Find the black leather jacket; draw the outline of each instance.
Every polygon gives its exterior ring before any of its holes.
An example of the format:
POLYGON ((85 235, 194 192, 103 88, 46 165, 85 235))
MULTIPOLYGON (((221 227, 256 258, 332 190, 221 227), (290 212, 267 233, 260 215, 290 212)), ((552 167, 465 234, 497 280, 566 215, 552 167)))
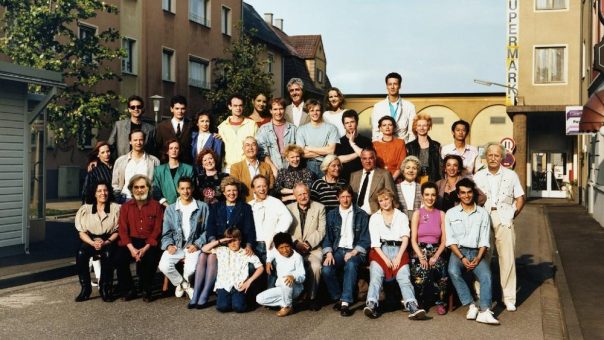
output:
MULTIPOLYGON (((429 181, 434 182, 442 178, 443 174, 442 163, 440 152, 441 146, 439 142, 435 141, 428 137, 429 145, 428 168, 424 169, 426 173, 420 169, 417 177, 427 174, 429 177, 429 181)), ((420 148, 419 143, 416 138, 415 140, 406 144, 407 155, 411 155, 415 156, 419 158, 420 152, 420 148)))

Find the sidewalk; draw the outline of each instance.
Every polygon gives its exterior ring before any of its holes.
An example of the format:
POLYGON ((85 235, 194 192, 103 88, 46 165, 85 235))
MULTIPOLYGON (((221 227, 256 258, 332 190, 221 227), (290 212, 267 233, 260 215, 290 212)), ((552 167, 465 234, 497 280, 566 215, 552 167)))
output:
POLYGON ((558 260, 561 264, 555 263, 559 270, 556 274, 556 282, 560 295, 569 339, 604 339, 604 228, 589 215, 584 207, 576 204, 566 204, 562 201, 552 202, 548 200, 544 204, 544 211, 554 239, 554 252, 558 254, 558 260))

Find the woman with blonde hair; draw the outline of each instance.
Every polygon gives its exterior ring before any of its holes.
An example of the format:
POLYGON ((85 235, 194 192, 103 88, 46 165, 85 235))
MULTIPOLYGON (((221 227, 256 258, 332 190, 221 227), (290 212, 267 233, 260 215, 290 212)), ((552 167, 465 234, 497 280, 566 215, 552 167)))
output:
POLYGON ((407 155, 411 155, 417 157, 420 162, 419 174, 418 176, 420 184, 428 181, 435 182, 442 178, 442 160, 440 155, 441 149, 440 143, 431 139, 428 134, 432 126, 432 120, 431 116, 425 113, 421 113, 414 117, 412 125, 412 131, 417 138, 406 145, 407 155))

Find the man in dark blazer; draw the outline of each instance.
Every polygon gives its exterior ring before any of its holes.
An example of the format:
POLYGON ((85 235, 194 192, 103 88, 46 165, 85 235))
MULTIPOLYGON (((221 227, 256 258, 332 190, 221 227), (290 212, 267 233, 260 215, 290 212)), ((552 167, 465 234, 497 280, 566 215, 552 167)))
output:
POLYGON ((189 119, 186 118, 186 111, 187 101, 185 97, 178 95, 171 98, 170 109, 173 116, 170 120, 163 121, 158 124, 156 132, 156 149, 158 154, 164 153, 165 143, 169 140, 174 139, 178 140, 182 149, 180 155, 179 160, 184 163, 193 164, 193 161, 191 151, 191 142, 192 124, 189 119))
POLYGON ((356 201, 359 207, 369 214, 375 213, 379 208, 377 197, 377 192, 383 188, 389 188, 392 192, 396 194, 396 190, 392 176, 387 170, 376 168, 376 154, 374 149, 370 148, 364 148, 361 153, 361 162, 364 169, 352 173, 350 179, 350 184, 357 196, 356 201))
POLYGON ((155 128, 152 124, 142 121, 141 117, 144 115, 144 100, 139 96, 133 95, 128 98, 127 105, 128 111, 130 115, 129 119, 120 120, 115 123, 108 139, 108 144, 111 145, 115 152, 116 158, 126 154, 130 151, 130 132, 133 130, 139 130, 144 132, 145 136, 145 140, 144 149, 146 153, 155 155, 155 128))

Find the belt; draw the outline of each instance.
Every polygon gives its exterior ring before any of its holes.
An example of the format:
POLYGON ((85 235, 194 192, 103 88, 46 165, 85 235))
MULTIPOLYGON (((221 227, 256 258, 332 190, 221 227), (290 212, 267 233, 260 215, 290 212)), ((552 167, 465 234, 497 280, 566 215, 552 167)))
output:
POLYGON ((401 241, 385 240, 380 240, 380 241, 382 245, 395 246, 401 246, 402 244, 402 242, 401 241))
POLYGON ((490 211, 491 209, 491 211, 495 211, 498 209, 495 207, 491 207, 490 211))

